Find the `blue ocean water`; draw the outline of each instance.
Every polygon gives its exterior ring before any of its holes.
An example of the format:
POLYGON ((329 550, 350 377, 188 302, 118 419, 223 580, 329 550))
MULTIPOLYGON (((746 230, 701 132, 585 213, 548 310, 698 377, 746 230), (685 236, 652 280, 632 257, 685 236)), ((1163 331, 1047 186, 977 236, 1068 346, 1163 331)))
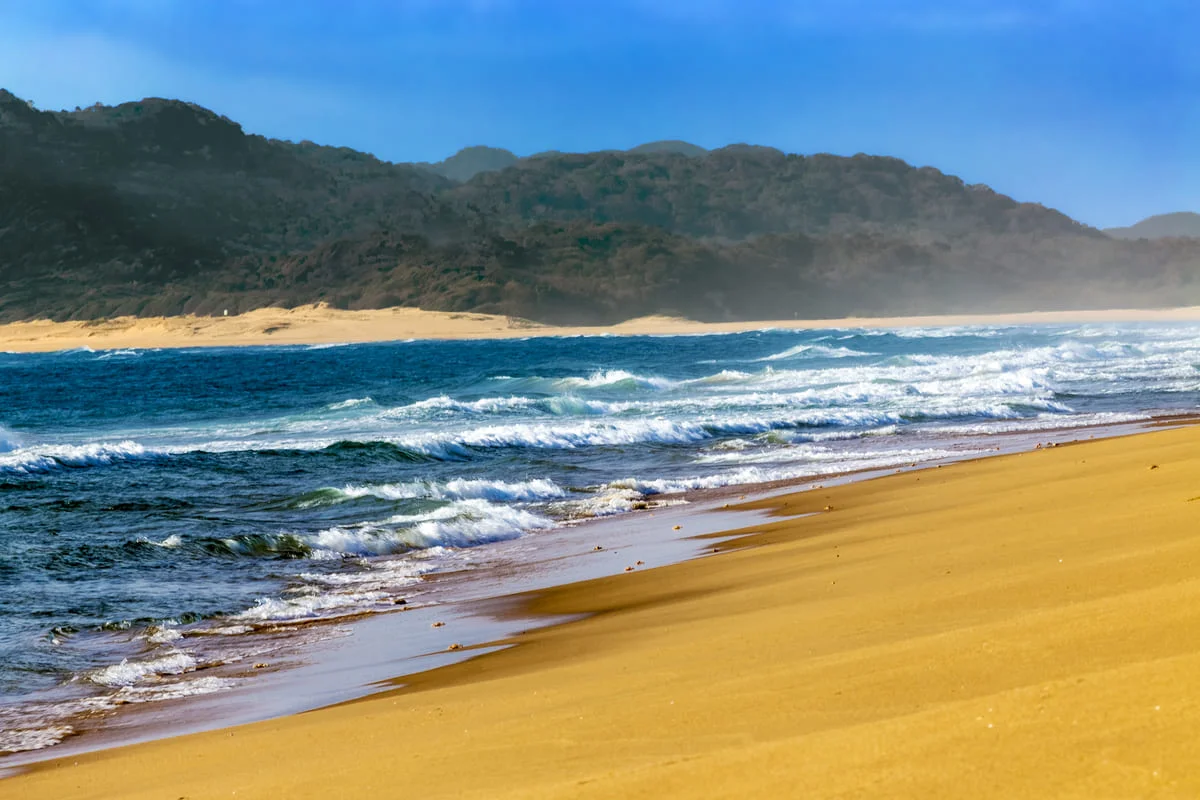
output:
POLYGON ((337 346, 0 354, 0 753, 48 746, 68 735, 78 714, 106 714, 116 705, 222 690, 232 683, 209 669, 268 650, 271 635, 296 623, 390 609, 428 574, 453 568, 460 553, 501 539, 552 536, 557 526, 685 498, 695 490, 904 465, 987 452, 996 438, 1013 432, 1125 422, 1196 410, 1200 378, 1200 325, 1094 326, 787 331, 680 337, 588 337, 456 342, 426 341, 337 346))

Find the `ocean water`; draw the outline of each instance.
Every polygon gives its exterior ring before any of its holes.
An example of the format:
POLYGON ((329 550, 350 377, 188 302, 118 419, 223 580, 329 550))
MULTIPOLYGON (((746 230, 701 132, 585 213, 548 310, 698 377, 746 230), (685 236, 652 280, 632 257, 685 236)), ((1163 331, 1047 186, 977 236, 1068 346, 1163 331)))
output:
POLYGON ((418 341, 368 345, 0 354, 0 754, 49 746, 71 734, 80 716, 108 714, 117 706, 221 691, 249 678, 218 667, 252 662, 314 622, 388 610, 418 595, 425 576, 456 568, 465 553, 503 539, 553 537, 557 527, 664 503, 686 502, 690 491, 909 465, 986 453, 1008 433, 1130 422, 1196 410, 1200 378, 1200 325, 1090 326, 787 331, 680 337, 593 337, 461 342, 418 341))

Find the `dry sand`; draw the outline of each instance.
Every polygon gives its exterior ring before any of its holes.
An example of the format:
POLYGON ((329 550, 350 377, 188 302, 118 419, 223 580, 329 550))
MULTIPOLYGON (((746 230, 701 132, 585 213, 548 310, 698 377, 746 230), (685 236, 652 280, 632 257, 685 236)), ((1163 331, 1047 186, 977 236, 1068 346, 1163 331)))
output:
POLYGON ((0 351, 49 351, 87 347, 99 349, 339 343, 425 339, 465 339, 608 334, 682 334, 730 332, 768 328, 889 327, 984 324, 1032 324, 1153 321, 1200 321, 1200 307, 1151 310, 1115 310, 973 315, 759 321, 728 323, 703 323, 672 317, 644 317, 609 327, 554 327, 502 316, 426 311, 410 308, 346 311, 311 305, 290 309, 266 308, 230 317, 204 317, 188 316, 143 318, 126 317, 88 322, 33 321, 0 325, 0 351))
POLYGON ((1200 797, 1200 429, 1187 427, 958 464, 772 500, 778 517, 709 558, 562 587, 521 600, 537 613, 590 613, 589 618, 521 635, 516 647, 412 678, 409 688, 298 716, 65 759, 0 783, 0 796, 16 798, 403 797, 945 797, 1200 797))

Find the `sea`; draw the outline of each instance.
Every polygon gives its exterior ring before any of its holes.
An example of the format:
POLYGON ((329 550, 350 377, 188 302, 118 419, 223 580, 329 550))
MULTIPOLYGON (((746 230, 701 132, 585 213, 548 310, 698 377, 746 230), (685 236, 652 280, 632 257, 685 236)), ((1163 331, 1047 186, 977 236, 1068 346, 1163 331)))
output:
POLYGON ((257 677, 220 668, 254 662, 295 631, 387 613, 420 600, 423 585, 462 568, 464 555, 520 539, 530 553, 589 520, 690 503, 703 494, 987 456, 1015 436, 1097 431, 1195 413, 1200 395, 1200 326, 1193 324, 782 330, 690 336, 587 336, 485 341, 410 341, 370 344, 0 354, 0 754, 49 748, 122 708, 228 691, 257 677))

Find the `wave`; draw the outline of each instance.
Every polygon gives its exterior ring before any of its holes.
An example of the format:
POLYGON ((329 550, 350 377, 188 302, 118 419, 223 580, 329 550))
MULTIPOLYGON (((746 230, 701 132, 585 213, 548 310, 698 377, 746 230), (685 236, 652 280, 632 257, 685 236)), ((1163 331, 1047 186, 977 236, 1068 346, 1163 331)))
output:
POLYGON ((865 470, 890 468, 917 462, 929 462, 947 458, 958 458, 982 451, 961 450, 955 451, 931 448, 896 451, 847 459, 843 458, 795 466, 768 468, 749 466, 728 470, 713 474, 676 478, 650 479, 629 478, 610 482, 605 488, 631 490, 646 496, 662 494, 677 494, 692 491, 819 477, 865 470))
POLYGON ((807 358, 835 358, 856 357, 879 356, 879 353, 861 351, 841 346, 835 347, 813 344, 802 344, 787 349, 781 352, 755 359, 756 362, 768 362, 791 359, 803 356, 807 358))
POLYGON ((415 514, 397 515, 381 521, 334 526, 314 533, 286 532, 271 534, 246 534, 234 537, 202 540, 197 544, 212 553, 237 556, 324 559, 393 555, 439 547, 464 548, 518 537, 526 532, 554 527, 554 522, 529 510, 476 498, 453 501, 432 510, 415 514))
POLYGON ((472 460, 484 451, 508 448, 566 450, 651 444, 689 444, 721 438, 802 429, 875 427, 918 422, 972 418, 1020 418, 1043 412, 1070 413, 1070 406, 1048 398, 1054 392, 1016 375, 990 383, 987 395, 976 398, 946 392, 936 384, 843 386, 786 395, 744 395, 733 398, 691 398, 676 403, 636 408, 656 416, 604 416, 560 421, 535 421, 435 430, 394 437, 369 433, 365 439, 201 442, 167 448, 150 448, 133 441, 76 445, 38 445, 0 453, 0 473, 30 474, 208 453, 278 455, 320 451, 330 456, 407 463, 472 460), (689 415, 689 419, 670 418, 660 412, 689 415))
MULTIPOLYGON (((43 749, 57 744, 76 733, 74 723, 77 716, 90 717, 109 712, 126 704, 170 700, 222 691, 236 686, 240 681, 231 678, 201 677, 191 679, 141 685, 119 685, 115 687, 100 683, 96 685, 118 690, 106 695, 59 702, 29 702, 0 708, 0 755, 43 749)), ((124 662, 131 675, 137 669, 124 662)))
POLYGON ((307 508, 331 505, 366 497, 388 500, 425 499, 448 501, 479 499, 497 502, 532 502, 560 498, 567 492, 551 480, 537 479, 521 482, 475 479, 456 479, 442 483, 427 481, 366 485, 348 485, 342 488, 324 488, 308 494, 296 501, 294 507, 307 508))
POLYGON ((181 651, 176 651, 167 655, 145 661, 132 661, 125 659, 118 664, 103 668, 91 673, 88 677, 93 683, 112 688, 130 686, 147 679, 170 675, 177 675, 196 670, 197 662, 194 657, 181 651))
POLYGON ((489 379, 489 383, 498 383, 517 391, 530 391, 543 394, 569 393, 579 391, 603 390, 609 392, 620 390, 628 391, 647 390, 658 391, 670 389, 680 385, 680 381, 659 376, 636 374, 623 369, 607 369, 595 371, 586 376, 572 376, 549 378, 539 376, 517 377, 506 375, 495 376, 489 379))
POLYGON ((344 410, 357 407, 375 405, 373 398, 369 397, 353 398, 330 404, 324 407, 326 411, 333 411, 344 410))
POLYGON ((687 444, 725 437, 759 434, 773 431, 818 428, 864 428, 918 422, 975 418, 1020 418, 1046 411, 1069 412, 1063 404, 1034 397, 963 399, 955 397, 919 397, 901 407, 837 407, 799 409, 779 408, 772 413, 740 413, 690 420, 674 420, 661 417, 590 420, 562 424, 528 423, 489 426, 443 433, 430 433, 393 441, 396 446, 436 458, 466 458, 474 451, 499 448, 575 449, 644 444, 687 444))
POLYGON ((637 375, 621 369, 599 370, 585 378, 569 377, 556 380, 558 386, 571 389, 578 388, 588 389, 592 388, 627 387, 631 386, 636 388, 660 390, 674 387, 678 382, 663 377, 637 375))
POLYGON ((462 548, 515 538, 529 531, 547 529, 555 526, 551 520, 524 509, 491 503, 483 500, 463 500, 426 514, 394 517, 381 524, 368 524, 355 527, 333 527, 306 538, 310 542, 314 555, 361 556, 389 555, 438 547, 462 548))
MULTIPOLYGON (((288 443, 276 450, 256 450, 259 452, 313 451, 318 450, 330 455, 357 458, 364 456, 405 463, 417 463, 431 461, 434 457, 424 452, 404 447, 388 441, 372 440, 361 441, 349 439, 344 439, 334 442, 302 442, 288 443)), ((254 443, 244 443, 239 447, 231 448, 226 452, 256 452, 254 443)), ((447 460, 452 457, 447 453, 441 456, 442 460, 447 460)), ((463 452, 460 457, 464 458, 469 457, 469 453, 463 452)), ((201 446, 200 451, 209 449, 201 446)))
POLYGON ((101 353, 97 356, 96 360, 107 360, 117 358, 130 358, 139 357, 143 354, 141 351, 132 349, 119 349, 115 350, 108 350, 101 353))
POLYGON ((167 452, 148 449, 133 440, 114 443, 93 443, 81 445, 39 445, 14 449, 0 454, 0 473, 21 474, 31 474, 44 473, 65 468, 82 468, 137 460, 167 457, 167 452))
POLYGON ((337 612, 359 613, 390 596, 386 592, 378 591, 319 593, 288 597, 261 597, 253 607, 231 616, 230 619, 241 621, 283 621, 321 617, 338 616, 337 612))

